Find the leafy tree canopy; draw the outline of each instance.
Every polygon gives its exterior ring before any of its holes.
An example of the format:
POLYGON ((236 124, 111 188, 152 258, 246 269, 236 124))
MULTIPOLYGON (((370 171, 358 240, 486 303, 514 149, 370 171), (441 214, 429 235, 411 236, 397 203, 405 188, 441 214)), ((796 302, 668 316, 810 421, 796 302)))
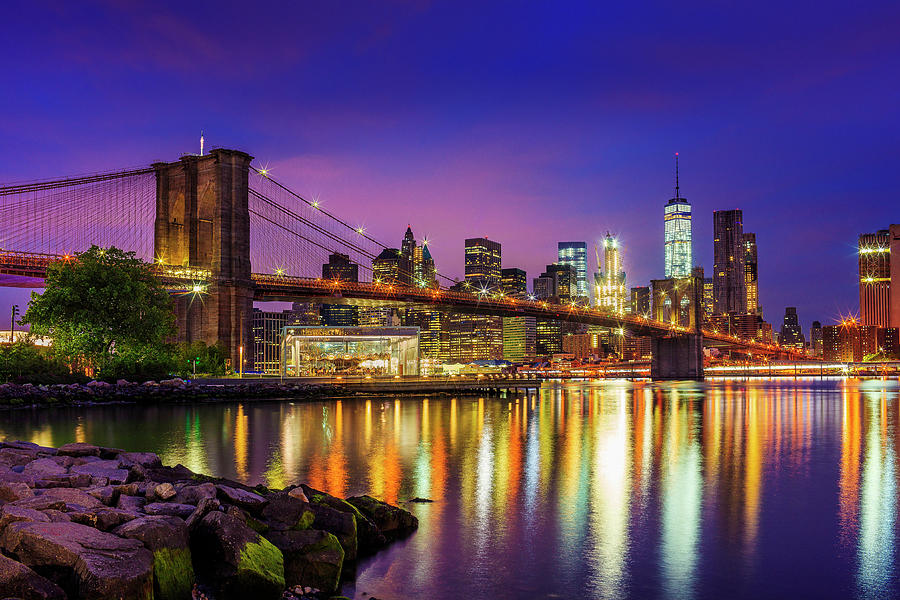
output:
POLYGON ((165 339, 175 334, 175 320, 172 302, 167 292, 153 275, 150 266, 136 258, 133 252, 126 252, 115 247, 103 248, 93 246, 73 260, 55 263, 48 268, 44 294, 33 294, 22 322, 30 324, 33 334, 52 336, 54 350, 74 361, 83 361, 83 365, 99 371, 129 355, 138 356, 157 353, 165 344, 165 339))

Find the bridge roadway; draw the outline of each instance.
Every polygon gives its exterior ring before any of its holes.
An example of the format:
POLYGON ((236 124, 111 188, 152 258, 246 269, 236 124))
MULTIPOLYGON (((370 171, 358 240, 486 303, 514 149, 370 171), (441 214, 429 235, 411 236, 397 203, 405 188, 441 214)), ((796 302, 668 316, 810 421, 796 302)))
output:
MULTIPOLYGON (((467 313, 509 317, 522 316, 581 323, 628 331, 637 336, 660 337, 691 333, 691 329, 635 315, 618 315, 596 308, 574 304, 568 305, 447 290, 396 285, 262 274, 253 274, 256 301, 312 301, 369 306, 398 306, 414 304, 439 310, 454 310, 467 313)), ((0 250, 0 286, 17 287, 42 287, 47 267, 53 262, 73 260, 72 256, 0 250)), ((778 355, 784 358, 796 360, 809 359, 806 353, 772 344, 740 339, 721 332, 703 329, 703 345, 768 356, 778 355)), ((203 293, 205 283, 210 279, 210 271, 200 269, 154 263, 153 268, 169 290, 178 293, 203 293)))

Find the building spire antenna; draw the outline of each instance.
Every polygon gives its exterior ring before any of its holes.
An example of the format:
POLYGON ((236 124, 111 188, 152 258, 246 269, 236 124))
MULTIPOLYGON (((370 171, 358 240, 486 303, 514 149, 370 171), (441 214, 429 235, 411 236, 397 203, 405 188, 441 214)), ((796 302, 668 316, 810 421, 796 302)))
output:
POLYGON ((200 156, 203 156, 204 150, 204 139, 203 132, 201 129, 200 138, 200 156))
POLYGON ((676 174, 675 189, 675 198, 676 200, 680 199, 679 178, 679 169, 678 160, 679 154, 677 151, 675 154, 675 165, 676 169, 675 176, 676 174))

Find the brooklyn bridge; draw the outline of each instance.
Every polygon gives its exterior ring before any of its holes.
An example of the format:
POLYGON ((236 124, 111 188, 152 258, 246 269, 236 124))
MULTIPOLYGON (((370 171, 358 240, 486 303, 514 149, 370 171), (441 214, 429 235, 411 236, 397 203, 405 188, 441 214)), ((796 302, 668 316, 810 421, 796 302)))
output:
POLYGON ((672 287, 672 305, 685 307, 678 317, 655 310, 651 315, 628 315, 582 304, 523 299, 494 292, 450 290, 451 278, 438 274, 438 284, 406 285, 373 277, 371 263, 387 246, 356 225, 281 184, 264 169, 254 168, 251 155, 237 150, 215 149, 204 155, 184 155, 178 160, 119 171, 0 186, 0 286, 41 287, 50 263, 70 260, 92 245, 120 247, 147 261, 174 296, 180 340, 224 344, 236 362, 241 345, 251 340, 253 301, 314 301, 340 304, 425 306, 438 310, 501 316, 523 316, 596 325, 652 338, 653 359, 651 371, 656 378, 703 378, 703 346, 714 346, 752 355, 788 358, 809 358, 798 350, 736 337, 702 328, 701 282, 689 277, 672 287), (347 255, 360 269, 360 282, 324 279, 315 275, 333 252, 347 255))

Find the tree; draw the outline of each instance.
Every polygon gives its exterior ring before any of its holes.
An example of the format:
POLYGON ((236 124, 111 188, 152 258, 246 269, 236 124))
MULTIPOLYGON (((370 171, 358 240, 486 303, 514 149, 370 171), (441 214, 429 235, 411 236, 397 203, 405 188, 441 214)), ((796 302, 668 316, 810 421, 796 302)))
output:
POLYGON ((135 258, 135 254, 112 247, 106 249, 93 246, 73 259, 55 263, 48 267, 44 294, 33 293, 22 322, 30 324, 33 334, 52 336, 54 350, 77 366, 105 377, 114 376, 123 370, 144 373, 152 362, 152 370, 159 370, 171 361, 172 353, 165 340, 176 333, 173 305, 168 293, 154 276, 149 265, 135 258))

